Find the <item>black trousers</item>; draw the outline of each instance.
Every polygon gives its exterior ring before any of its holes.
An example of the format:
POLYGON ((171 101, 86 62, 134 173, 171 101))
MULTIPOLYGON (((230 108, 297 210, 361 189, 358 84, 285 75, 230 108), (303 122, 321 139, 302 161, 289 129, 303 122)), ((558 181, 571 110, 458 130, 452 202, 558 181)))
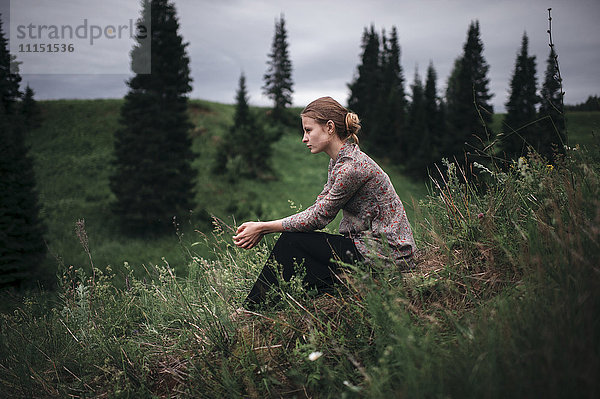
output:
POLYGON ((319 293, 332 292, 336 279, 335 274, 340 266, 332 260, 340 260, 346 263, 351 263, 364 260, 356 248, 353 241, 347 237, 320 232, 299 232, 295 233, 283 232, 277 241, 263 269, 245 301, 243 306, 252 310, 265 301, 268 291, 278 283, 276 272, 273 263, 277 262, 282 266, 283 280, 288 282, 294 275, 296 265, 302 265, 306 273, 303 281, 311 288, 316 288, 319 293))

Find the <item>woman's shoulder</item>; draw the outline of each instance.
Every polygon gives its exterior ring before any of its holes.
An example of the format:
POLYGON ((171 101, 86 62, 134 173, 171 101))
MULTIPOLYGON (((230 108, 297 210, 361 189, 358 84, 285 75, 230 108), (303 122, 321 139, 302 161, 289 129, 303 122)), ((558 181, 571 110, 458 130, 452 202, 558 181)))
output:
POLYGON ((345 155, 345 160, 348 162, 352 162, 357 164, 365 168, 376 167, 374 168, 379 168, 377 162, 372 159, 368 154, 362 151, 358 145, 353 143, 352 146, 345 155))
POLYGON ((334 175, 343 171, 344 174, 349 174, 355 177, 361 177, 361 179, 373 175, 377 175, 381 169, 373 159, 372 159, 355 144, 350 144, 352 145, 344 149, 344 151, 340 153, 335 161, 331 163, 333 173, 334 175))

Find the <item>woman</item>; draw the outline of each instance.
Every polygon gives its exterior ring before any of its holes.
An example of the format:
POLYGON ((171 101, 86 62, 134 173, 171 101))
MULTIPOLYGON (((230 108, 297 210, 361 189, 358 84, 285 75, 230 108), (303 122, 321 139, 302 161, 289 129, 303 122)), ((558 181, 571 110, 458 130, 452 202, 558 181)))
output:
POLYGON ((266 222, 247 222, 239 226, 233 240, 238 247, 249 249, 255 246, 266 233, 283 232, 275 245, 267 262, 244 304, 248 308, 253 308, 265 301, 267 291, 277 283, 276 272, 271 264, 275 261, 282 265, 284 281, 289 281, 293 275, 295 265, 303 265, 307 274, 303 281, 320 292, 330 292, 334 283, 339 260, 349 264, 355 261, 373 262, 378 259, 405 266, 412 264, 412 256, 416 248, 411 229, 403 206, 388 177, 378 165, 359 148, 357 134, 360 128, 358 116, 350 112, 330 97, 322 97, 310 103, 301 113, 303 132, 302 140, 313 154, 324 152, 330 157, 327 182, 313 205, 301 212, 283 219, 266 222), (314 231, 324 227, 335 218, 339 210, 343 210, 343 216, 339 228, 340 236, 314 231))

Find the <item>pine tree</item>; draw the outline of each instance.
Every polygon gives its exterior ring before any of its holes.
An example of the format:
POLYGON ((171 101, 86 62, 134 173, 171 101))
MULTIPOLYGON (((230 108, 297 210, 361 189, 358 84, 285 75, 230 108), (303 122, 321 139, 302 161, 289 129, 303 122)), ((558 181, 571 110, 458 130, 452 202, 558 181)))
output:
POLYGON ((348 106, 353 112, 357 113, 361 120, 363 134, 371 139, 377 136, 373 129, 374 118, 372 115, 379 98, 379 91, 381 79, 380 56, 380 40, 373 25, 369 29, 365 28, 363 34, 361 47, 363 51, 361 57, 361 62, 357 69, 357 74, 353 80, 348 86, 350 90, 350 96, 348 100, 348 106))
POLYGON ((540 94, 540 106, 538 116, 539 122, 537 128, 538 132, 535 138, 531 139, 531 144, 538 152, 549 160, 553 159, 555 149, 560 153, 564 153, 564 146, 567 142, 564 113, 564 105, 562 100, 561 83, 559 79, 557 59, 557 54, 552 46, 547 62, 544 82, 540 94))
POLYGON ((536 127, 534 123, 537 116, 536 109, 536 105, 539 101, 538 97, 536 93, 537 89, 536 67, 535 56, 529 56, 528 51, 528 37, 524 32, 520 51, 516 58, 515 67, 510 84, 510 95, 506 105, 507 114, 504 120, 504 125, 505 133, 501 138, 501 148, 505 152, 507 159, 515 159, 527 152, 527 147, 535 139, 536 127))
POLYGON ((411 151, 407 144, 406 119, 407 104, 404 83, 403 70, 400 63, 401 50, 399 45, 396 27, 393 27, 389 38, 385 37, 385 32, 382 33, 382 49, 381 54, 379 87, 374 86, 379 95, 375 107, 371 112, 374 118, 372 125, 373 132, 371 136, 376 153, 389 156, 401 163, 405 162, 406 156, 411 151))
MULTIPOLYGON (((117 199, 112 209, 119 217, 123 230, 133 234, 148 234, 165 232, 172 224, 174 216, 183 214, 193 208, 195 171, 190 167, 195 155, 191 149, 191 140, 188 134, 191 125, 188 119, 186 93, 191 91, 189 61, 182 38, 178 33, 179 25, 174 5, 165 0, 144 0, 142 18, 137 28, 142 33, 150 18, 151 74, 138 73, 127 82, 129 89, 121 110, 121 128, 115 134, 115 172, 111 177, 110 186, 117 199)), ((147 61, 147 42, 140 33, 138 43, 132 52, 132 68, 135 72, 147 61)))
POLYGON ((287 34, 283 13, 279 20, 275 22, 275 31, 271 51, 268 55, 269 59, 267 62, 268 68, 264 76, 264 80, 263 93, 274 102, 273 113, 275 121, 287 123, 286 109, 292 104, 293 85, 292 76, 292 64, 289 55, 287 38, 287 34))
POLYGON ((443 112, 443 105, 437 93, 437 74, 431 61, 427 70, 427 74, 424 91, 424 106, 426 118, 425 123, 425 131, 420 145, 423 162, 427 167, 431 167, 439 158, 440 139, 445 135, 446 127, 443 112))
POLYGON ((35 189, 35 178, 32 161, 28 155, 22 118, 17 111, 16 102, 21 95, 18 84, 21 79, 18 73, 10 71, 10 64, 15 61, 10 56, 0 21, 0 95, 2 100, 0 105, 0 286, 19 285, 34 277, 46 254, 46 249, 43 237, 46 228, 39 216, 38 198, 35 189))
POLYGON ((442 117, 440 107, 441 105, 437 90, 437 73, 432 62, 430 62, 429 66, 428 66, 424 92, 425 112, 427 116, 426 123, 427 130, 430 135, 431 143, 435 142, 434 137, 440 135, 440 132, 445 130, 445 122, 442 117))
POLYGON ((39 127, 41 124, 41 116, 39 108, 37 103, 34 97, 34 92, 28 84, 24 93, 23 98, 21 105, 21 114, 24 120, 25 128, 28 131, 35 128, 39 127))
POLYGON ((14 112, 14 108, 22 95, 19 86, 21 81, 21 77, 17 70, 18 70, 18 64, 14 56, 10 54, 8 43, 4 35, 2 26, 2 22, 0 19, 0 93, 1 97, 0 100, 6 114, 10 114, 14 112))
POLYGON ((400 47, 398 43, 397 31, 394 26, 388 39, 384 30, 381 37, 375 32, 375 28, 372 24, 370 29, 365 28, 363 33, 361 46, 362 50, 361 61, 357 69, 357 74, 353 80, 348 86, 350 90, 349 108, 358 114, 361 119, 363 135, 367 138, 365 142, 365 147, 374 154, 395 159, 402 164, 409 150, 406 144, 406 109, 407 105, 405 92, 403 71, 400 62, 400 47))
POLYGON ((255 140, 258 129, 258 122, 255 116, 249 108, 245 76, 242 72, 239 80, 239 84, 236 96, 236 105, 234 123, 218 148, 216 163, 214 171, 217 174, 227 174, 230 181, 236 181, 239 177, 254 178, 259 178, 265 175, 270 169, 268 164, 271 154, 271 145, 273 141, 271 135, 276 129, 261 129, 261 140, 255 140))
POLYGON ((426 114, 425 93, 423 85, 417 69, 416 68, 413 83, 411 86, 411 101, 408 108, 408 136, 406 141, 406 145, 411 151, 407 153, 406 160, 406 167, 412 172, 418 174, 422 174, 427 165, 427 161, 424 157, 425 153, 430 149, 425 147, 428 140, 427 121, 428 115, 426 114))
POLYGON ((485 127, 492 121, 493 107, 489 101, 492 96, 488 90, 489 80, 487 76, 489 67, 483 56, 483 44, 480 38, 480 32, 479 21, 471 22, 468 30, 467 39, 463 47, 463 53, 456 63, 448 83, 447 100, 447 115, 449 126, 448 134, 442 151, 445 156, 450 157, 455 156, 459 159, 463 157, 464 151, 472 151, 472 147, 481 148, 481 142, 486 140, 485 127))

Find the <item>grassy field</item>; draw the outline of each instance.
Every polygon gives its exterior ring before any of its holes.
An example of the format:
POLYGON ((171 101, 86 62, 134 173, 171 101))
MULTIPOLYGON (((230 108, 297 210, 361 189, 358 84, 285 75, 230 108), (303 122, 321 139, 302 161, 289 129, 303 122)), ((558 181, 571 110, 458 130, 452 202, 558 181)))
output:
POLYGON ((299 142, 299 132, 286 132, 277 146, 273 162, 277 175, 273 181, 229 183, 210 177, 211 152, 232 118, 232 106, 195 101, 189 109, 194 123, 194 146, 199 156, 198 208, 177 234, 152 242, 128 240, 116 233, 116 221, 108 213, 111 135, 116 126, 120 101, 55 101, 42 103, 47 122, 30 137, 45 217, 50 226, 49 245, 66 266, 60 268, 57 291, 52 295, 27 294, 11 312, 0 312, 0 397, 31 398, 93 397, 270 398, 406 398, 594 398, 600 396, 600 270, 600 155, 591 132, 598 123, 598 114, 569 114, 569 121, 581 121, 582 126, 570 126, 570 145, 582 144, 551 167, 532 155, 509 171, 484 171, 490 183, 484 190, 463 181, 461 171, 449 165, 445 177, 447 184, 426 196, 425 185, 404 179, 394 165, 384 165, 407 206, 420 248, 415 270, 400 271, 394 267, 347 265, 336 295, 319 297, 302 289, 300 278, 279 285, 280 304, 250 312, 232 314, 250 288, 270 249, 267 242, 248 252, 232 246, 227 226, 209 224, 204 214, 212 212, 227 223, 260 215, 265 219, 295 212, 288 200, 304 207, 311 203, 325 179, 326 157, 310 156, 299 142), (85 217, 95 269, 93 273, 74 233, 74 221, 85 217))
MULTIPOLYGON (((121 236, 118 229, 118 221, 111 214, 109 206, 113 198, 108 185, 111 168, 113 135, 118 126, 119 110, 122 100, 102 100, 80 101, 61 100, 40 102, 44 124, 32 133, 29 139, 31 155, 34 160, 43 217, 49 228, 47 239, 50 252, 47 270, 56 270, 58 264, 81 266, 89 264, 88 256, 83 251, 74 232, 75 222, 84 218, 93 260, 97 267, 111 266, 119 268, 125 261, 138 270, 143 265, 162 263, 163 256, 177 269, 184 269, 189 260, 181 245, 182 240, 188 243, 198 241, 197 229, 208 235, 213 227, 207 215, 213 215, 231 225, 259 217, 264 220, 284 217, 312 203, 326 180, 328 158, 323 153, 312 157, 301 142, 300 130, 285 132, 280 141, 275 144, 273 162, 275 179, 268 181, 243 181, 233 184, 211 174, 216 143, 233 122, 234 106, 195 100, 190 103, 190 117, 195 126, 192 132, 194 151, 199 155, 193 166, 199 171, 196 201, 198 205, 189 219, 180 221, 179 236, 175 231, 169 236, 153 240, 139 240, 121 236), (296 208, 291 209, 291 200, 296 208)), ((404 178, 393 165, 388 165, 387 170, 411 217, 413 200, 423 198, 426 193, 426 185, 404 178)), ((199 249, 202 256, 211 256, 209 248, 199 249)), ((337 222, 330 227, 335 231, 337 222)), ((260 141, 260 131, 255 138, 260 141)))
MULTIPOLYGON (((138 270, 144 264, 157 264, 166 259, 177 269, 184 269, 189 260, 187 251, 181 246, 198 240, 196 229, 208 235, 213 227, 208 215, 213 215, 230 225, 257 218, 265 220, 283 217, 311 204, 326 179, 327 156, 323 154, 312 156, 300 141, 300 128, 285 132, 274 147, 273 167, 276 178, 269 181, 242 181, 232 184, 210 173, 214 159, 215 145, 232 123, 234 110, 232 105, 193 100, 190 104, 190 118, 195 126, 192 132, 194 149, 198 156, 193 166, 199 171, 196 191, 197 207, 189 219, 180 221, 179 232, 154 240, 139 240, 121 236, 118 229, 118 221, 111 214, 109 206, 113 198, 108 186, 108 180, 111 170, 113 135, 118 126, 119 110, 123 100, 62 100, 40 102, 44 124, 30 135, 31 156, 34 160, 43 217, 49 229, 47 236, 49 251, 46 269, 51 279, 59 265, 89 266, 88 256, 83 251, 74 233, 75 221, 84 219, 90 242, 92 258, 97 267, 111 266, 118 268, 126 261, 138 270)), ((415 220, 415 204, 426 196, 428 182, 417 182, 403 177, 399 166, 384 164, 384 168, 391 178, 407 209, 409 220, 415 220)), ((577 112, 568 114, 570 144, 593 145, 600 124, 600 113, 577 112)), ((503 115, 496 115, 491 129, 499 132, 503 115)), ((207 257, 213 256, 209 248, 198 248, 200 255, 207 257)), ((327 228, 335 232, 340 217, 327 228)), ((260 131, 255 138, 260 141, 260 131)))

